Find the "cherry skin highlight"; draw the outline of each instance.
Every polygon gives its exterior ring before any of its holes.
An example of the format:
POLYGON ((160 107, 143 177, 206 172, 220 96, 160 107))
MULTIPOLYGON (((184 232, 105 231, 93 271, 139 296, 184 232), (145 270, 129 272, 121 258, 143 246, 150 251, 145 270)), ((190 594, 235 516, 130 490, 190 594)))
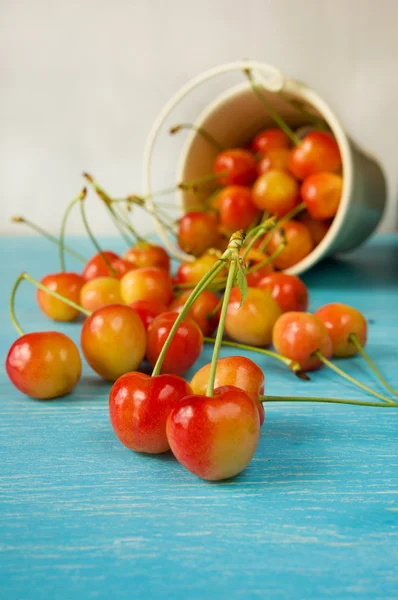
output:
MULTIPOLYGON (((293 266, 305 258, 313 250, 313 242, 309 231, 305 225, 297 221, 292 220, 282 224, 286 242, 286 246, 274 260, 274 266, 279 269, 283 270, 293 266)), ((267 247, 267 253, 272 254, 279 248, 283 238, 279 230, 275 230, 267 247)))
POLYGON ((322 366, 322 361, 312 354, 318 350, 327 358, 332 357, 332 343, 327 330, 322 321, 310 313, 293 311, 285 313, 276 321, 273 331, 273 345, 278 353, 299 363, 304 371, 316 370, 322 366))
POLYGON ((122 299, 127 305, 138 300, 157 300, 167 305, 171 302, 173 295, 173 290, 171 276, 166 270, 156 267, 147 267, 133 270, 125 274, 120 281, 120 288, 122 299))
POLYGON ((179 220, 177 238, 178 244, 182 250, 195 256, 200 256, 208 249, 217 246, 220 235, 218 231, 218 220, 216 215, 211 212, 192 212, 187 213, 179 220))
POLYGON ((86 309, 90 311, 94 311, 105 306, 112 304, 121 304, 123 303, 120 291, 120 281, 114 277, 106 276, 102 276, 91 280, 87 281, 80 291, 80 304, 86 309))
POLYGON ((272 169, 259 177, 254 184, 253 189, 253 202, 258 208, 271 214, 283 217, 295 207, 299 201, 299 187, 297 181, 288 172, 276 169, 272 169))
POLYGON ((316 317, 322 321, 328 331, 333 347, 333 355, 337 357, 349 357, 355 355, 358 351, 354 344, 349 339, 350 334, 355 334, 362 348, 366 345, 367 337, 367 323, 365 318, 357 309, 341 303, 332 303, 324 306, 319 309, 314 313, 316 317))
POLYGON ((289 149, 290 145, 290 141, 288 137, 281 129, 275 128, 269 128, 262 131, 253 138, 252 145, 252 149, 254 153, 258 153, 265 154, 270 152, 270 151, 282 149, 289 149))
POLYGON ((15 341, 9 351, 6 361, 6 369, 8 377, 17 389, 28 396, 39 399, 51 399, 70 393, 80 379, 82 365, 79 352, 73 341, 64 334, 54 331, 38 332, 25 334, 15 341))
MULTIPOLYGON (((183 319, 176 332, 166 353, 162 366, 161 373, 182 375, 192 367, 201 354, 203 347, 203 335, 198 325, 189 317, 183 319)), ((155 317, 148 329, 147 356, 149 363, 154 367, 169 334, 178 316, 177 312, 168 312, 155 317)))
POLYGON ((94 371, 107 380, 114 381, 122 375, 130 371, 135 371, 145 356, 146 344, 146 334, 144 326, 138 314, 130 307, 118 304, 114 304, 99 309, 84 321, 81 333, 81 348, 88 363, 94 371))
POLYGON ((272 297, 278 304, 283 312, 298 311, 306 311, 308 308, 309 296, 307 287, 298 276, 275 272, 265 276, 258 282, 257 287, 260 289, 266 289, 270 290, 272 297))
POLYGON ((177 460, 191 472, 205 480, 216 481, 230 478, 241 472, 250 462, 258 445, 260 430, 259 414, 255 403, 244 391, 231 387, 226 390, 215 390, 214 397, 195 395, 184 397, 168 416, 166 428, 167 436, 171 449, 177 460))
MULTIPOLYGON (((211 335, 218 325, 220 314, 220 308, 214 315, 214 310, 219 306, 220 300, 216 294, 208 290, 204 290, 195 301, 192 305, 187 314, 187 316, 194 320, 200 328, 204 336, 208 336, 211 335)), ((191 291, 187 290, 179 296, 173 300, 170 306, 170 311, 180 312, 191 294, 191 291)))
POLYGON ((139 316, 144 325, 146 331, 155 317, 163 313, 168 311, 168 307, 164 304, 156 300, 139 300, 134 302, 129 305, 139 316))
POLYGON ((168 254, 162 246, 143 241, 139 241, 124 253, 123 259, 131 263, 135 268, 154 267, 162 268, 169 272, 170 268, 170 259, 168 254))
POLYGON ((250 345, 262 347, 270 344, 272 339, 272 331, 275 323, 282 313, 278 304, 272 297, 269 291, 249 287, 247 296, 241 307, 241 291, 236 287, 232 289, 229 302, 225 324, 225 331, 230 338, 238 342, 250 345))
POLYGON ((109 396, 109 408, 110 420, 115 433, 123 445, 133 451, 154 454, 165 452, 170 449, 166 434, 166 424, 167 418, 173 407, 177 405, 182 398, 193 393, 190 387, 184 379, 176 375, 161 375, 153 377, 137 372, 130 372, 122 376, 114 383, 109 396))
POLYGON ((215 175, 220 174, 217 181, 222 185, 226 186, 233 185, 237 185, 250 186, 256 178, 257 174, 257 166, 254 158, 252 154, 246 150, 238 148, 223 151, 217 155, 213 167, 213 171, 215 175))
POLYGON ((289 164, 289 169, 294 176, 298 179, 304 179, 309 176, 322 171, 335 172, 341 168, 341 158, 338 144, 332 135, 326 132, 314 131, 304 137, 301 143, 292 149, 289 164))
MULTIPOLYGON (((50 274, 41 279, 41 283, 53 291, 78 304, 79 304, 80 291, 85 282, 82 276, 76 273, 70 272, 62 272, 54 274, 50 274)), ((37 301, 40 308, 45 315, 55 321, 67 322, 72 321, 79 315, 79 311, 54 297, 43 290, 37 288, 37 301)))

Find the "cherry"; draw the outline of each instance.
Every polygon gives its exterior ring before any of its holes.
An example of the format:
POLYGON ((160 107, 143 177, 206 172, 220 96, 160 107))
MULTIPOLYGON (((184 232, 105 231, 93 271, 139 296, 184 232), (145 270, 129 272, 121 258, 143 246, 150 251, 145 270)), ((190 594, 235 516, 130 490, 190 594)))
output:
POLYGON ((287 171, 290 157, 290 150, 283 148, 280 148, 271 150, 264 155, 259 161, 257 165, 257 171, 258 177, 270 171, 275 169, 285 171, 287 171))
MULTIPOLYGON (((178 327, 164 358, 162 366, 161 373, 182 375, 191 368, 201 354, 203 346, 203 335, 198 325, 189 317, 183 319, 178 327)), ((167 312, 156 316, 148 328, 147 355, 149 363, 154 367, 163 347, 174 324, 179 315, 175 312, 167 312)))
POLYGON ((341 176, 337 174, 328 172, 319 172, 307 177, 304 181, 301 187, 301 196, 310 215, 315 219, 321 220, 333 218, 336 214, 338 209, 341 197, 343 185, 343 180, 341 176))
POLYGON ((179 220, 178 227, 177 240, 180 247, 185 251, 196 256, 200 256, 208 249, 217 245, 219 240, 220 235, 218 231, 218 220, 216 214, 209 212, 188 212, 179 220))
POLYGON ((150 243, 142 240, 138 242, 124 253, 123 259, 133 264, 134 268, 155 267, 162 268, 169 272, 170 268, 170 258, 167 252, 162 246, 150 243))
POLYGON ((272 169, 259 177, 254 184, 253 189, 253 201, 258 208, 269 213, 282 217, 292 210, 299 203, 299 187, 295 179, 287 172, 282 170, 272 169))
POLYGON ((307 287, 298 276, 275 272, 264 276, 258 283, 257 286, 260 289, 266 289, 270 290, 272 297, 278 304, 283 312, 298 311, 306 311, 308 308, 309 296, 307 287))
MULTIPOLYGON (((187 316, 194 320, 200 328, 204 336, 208 336, 211 335, 218 325, 220 313, 220 300, 216 294, 208 290, 204 290, 193 303, 187 314, 187 316)), ((191 292, 188 290, 173 300, 170 306, 170 311, 180 312, 188 299, 191 292)))
POLYGON ((267 128, 255 136, 252 142, 252 149, 254 153, 258 153, 265 154, 270 151, 282 149, 289 149, 290 145, 290 141, 288 137, 281 129, 275 128, 267 128))
MULTIPOLYGON (((218 261, 218 255, 215 253, 205 252, 202 256, 193 261, 181 262, 177 270, 176 277, 177 284, 197 284, 209 271, 218 261)), ((218 279, 222 279, 223 275, 221 273, 218 279)))
POLYGON ((313 249, 313 242, 309 230, 303 223, 293 220, 283 223, 284 236, 280 230, 276 230, 273 234, 267 246, 267 250, 269 254, 274 254, 283 242, 283 237, 286 241, 286 245, 278 256, 274 260, 274 266, 280 269, 286 269, 294 265, 304 259, 313 249))
POLYGON ((260 280, 261 281, 263 277, 273 272, 273 266, 271 262, 267 262, 269 256, 265 253, 252 247, 247 253, 245 257, 245 264, 247 268, 246 277, 247 283, 249 287, 256 287, 260 280), (252 271, 253 268, 262 263, 267 263, 257 269, 252 271))
POLYGON ((101 255, 99 252, 89 259, 84 268, 82 274, 83 278, 87 281, 95 278, 101 276, 106 276, 115 275, 111 271, 108 264, 105 261, 103 256, 104 254, 110 263, 111 263, 119 259, 118 255, 111 251, 103 251, 101 255))
POLYGON ((214 391, 214 397, 195 395, 185 397, 171 411, 167 420, 166 431, 171 450, 179 462, 194 474, 204 479, 214 481, 230 478, 241 472, 250 462, 258 445, 260 430, 259 415, 255 403, 244 391, 231 387, 214 391))
POLYGON ((120 281, 114 277, 106 276, 101 276, 86 282, 80 291, 80 304, 86 309, 90 311, 94 311, 105 306, 112 304, 121 304, 123 303, 120 291, 120 281))
MULTIPOLYGON (((216 388, 223 386, 234 386, 247 393, 257 405, 260 419, 260 426, 264 421, 264 411, 263 406, 258 397, 264 393, 264 375, 262 371, 253 361, 248 358, 240 356, 229 356, 224 358, 218 359, 214 384, 216 388)), ((193 377, 190 384, 194 394, 206 395, 211 366, 211 362, 200 369, 193 377)))
POLYGON ((315 246, 319 244, 325 236, 329 229, 332 221, 330 220, 322 220, 322 221, 314 219, 306 212, 299 216, 299 221, 305 225, 308 229, 310 233, 312 239, 315 246))
POLYGON ((237 185, 247 186, 252 184, 256 178, 257 174, 257 168, 255 160, 252 154, 248 151, 238 148, 224 150, 218 154, 213 165, 213 173, 218 176, 218 181, 222 186, 237 185))
POLYGON ((326 132, 318 131, 313 131, 304 137, 302 141, 292 150, 289 163, 289 169, 297 179, 304 179, 309 176, 322 171, 335 172, 341 168, 341 158, 338 144, 332 135, 326 132))
POLYGON ((325 357, 329 359, 332 355, 332 344, 327 330, 322 321, 310 313, 293 311, 284 313, 276 322, 274 326, 272 337, 273 344, 277 352, 288 358, 298 361, 304 371, 315 370, 322 366, 322 362, 319 357, 313 354, 318 351, 325 357))
POLYGON ((86 360, 93 370, 107 380, 114 381, 119 377, 127 372, 136 370, 144 357, 146 348, 146 336, 145 329, 141 320, 137 313, 129 307, 118 304, 106 306, 97 310, 84 321, 81 333, 81 347, 86 360))
POLYGON ((125 303, 129 304, 138 300, 157 300, 167 305, 169 304, 173 296, 173 290, 171 277, 167 270, 156 267, 147 267, 133 270, 125 274, 120 281, 120 285, 121 295, 125 303))
POLYGON ((67 394, 72 391, 80 378, 82 365, 78 349, 72 340, 64 334, 54 331, 24 334, 14 342, 9 351, 6 360, 6 368, 7 374, 14 386, 23 393, 36 399, 50 399, 67 394))
POLYGON ((333 303, 323 306, 313 314, 323 322, 327 329, 333 346, 333 355, 340 357, 347 357, 355 355, 359 350, 352 340, 352 335, 354 334, 361 346, 365 346, 367 339, 367 322, 363 315, 356 309, 341 303, 333 303))
POLYGON ((134 263, 133 265, 131 261, 126 260, 122 258, 119 258, 111 262, 111 267, 109 270, 109 275, 113 275, 112 271, 115 272, 114 275, 116 278, 120 279, 127 273, 135 269, 134 263))
POLYGON ((131 372, 122 376, 114 383, 109 396, 109 410, 111 423, 115 433, 123 445, 132 450, 152 454, 166 452, 170 448, 166 434, 166 420, 172 408, 177 405, 182 398, 193 393, 190 387, 184 379, 176 375, 160 375, 153 377, 137 372, 131 372))
MULTIPOLYGON (((41 279, 42 284, 61 295, 66 297, 76 303, 79 302, 80 291, 85 281, 79 274, 71 272, 59 272, 61 273, 50 274, 41 279)), ((37 301, 42 312, 54 321, 62 321, 66 322, 74 320, 79 313, 79 310, 68 305, 39 288, 37 291, 37 301)))
POLYGON ((241 293, 239 288, 233 288, 230 297, 225 324, 225 330, 229 337, 236 341, 255 346, 265 346, 271 343, 272 337, 272 330, 276 321, 281 314, 281 310, 278 304, 272 297, 270 291, 253 288, 248 288, 247 296, 241 307, 241 293))
POLYGON ((139 300, 132 302, 129 306, 138 314, 142 321, 146 330, 147 330, 149 326, 155 317, 163 313, 168 311, 168 307, 163 303, 157 300, 139 300))
POLYGON ((240 185, 230 185, 222 190, 219 194, 217 198, 219 209, 220 220, 222 228, 226 235, 230 236, 235 231, 239 229, 248 229, 258 217, 260 213, 259 209, 254 205, 250 188, 240 185))

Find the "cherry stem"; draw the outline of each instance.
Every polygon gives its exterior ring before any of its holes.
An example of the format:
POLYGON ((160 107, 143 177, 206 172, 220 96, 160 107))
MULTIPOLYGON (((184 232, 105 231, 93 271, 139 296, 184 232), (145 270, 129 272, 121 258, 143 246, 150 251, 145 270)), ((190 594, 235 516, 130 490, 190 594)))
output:
MULTIPOLYGON (((298 362, 287 358, 275 352, 261 348, 235 342, 223 340, 222 342, 222 346, 231 347, 243 350, 250 352, 254 352, 262 354, 269 357, 280 361, 286 365, 298 378, 309 381, 310 379, 308 376, 303 370, 298 362)), ((204 342, 214 344, 215 342, 214 338, 208 337, 204 337, 204 342)))
MULTIPOLYGON (((60 238, 53 235, 39 226, 35 224, 31 221, 21 216, 17 216, 12 218, 12 222, 17 223, 21 223, 25 224, 32 229, 53 243, 57 244, 59 246, 60 242, 60 238)), ((63 248, 65 252, 66 252, 81 262, 86 264, 87 259, 73 249, 68 246, 64 244, 63 248)))
POLYGON ((246 238, 245 242, 245 248, 243 254, 243 259, 245 259, 247 255, 253 247, 254 245, 260 237, 275 227, 277 222, 277 217, 273 216, 268 218, 262 223, 256 227, 251 230, 246 238), (246 242, 250 239, 249 243, 246 242))
POLYGON ((17 290, 21 282, 25 280, 34 285, 38 288, 82 313, 89 317, 92 313, 78 304, 56 292, 52 290, 26 273, 21 273, 16 280, 12 289, 9 302, 9 309, 11 320, 20 335, 24 335, 24 332, 19 324, 15 314, 15 298, 17 290))
POLYGON ((286 241, 285 233, 283 229, 280 230, 281 241, 280 243, 272 255, 268 256, 267 258, 260 262, 254 265, 248 269, 247 273, 250 274, 257 271, 267 265, 272 263, 282 252, 285 248, 287 244, 287 239, 286 241))
POLYGON ((87 191, 85 187, 81 191, 68 205, 63 216, 61 223, 59 239, 59 254, 61 270, 63 272, 65 272, 65 244, 64 242, 66 225, 69 217, 70 212, 74 205, 82 200, 86 197, 87 191))
POLYGON ((349 381, 358 387, 378 398, 388 403, 394 403, 394 401, 379 393, 373 390, 353 377, 348 374, 330 361, 318 350, 313 353, 313 356, 317 357, 323 364, 331 369, 342 377, 349 381))
POLYGON ((326 122, 320 117, 313 113, 307 109, 305 107, 298 99, 291 98, 286 94, 282 92, 279 92, 279 96, 285 101, 306 117, 310 122, 320 130, 325 131, 327 128, 326 122))
POLYGON ((249 81, 252 89, 262 103, 266 110, 268 114, 275 122, 280 128, 289 138, 295 146, 299 145, 301 141, 297 135, 294 132, 287 124, 281 116, 273 109, 264 96, 262 89, 255 81, 253 77, 252 73, 250 69, 244 69, 244 73, 249 81))
POLYGON ((109 269, 111 275, 116 277, 117 272, 112 266, 108 258, 97 241, 90 228, 87 219, 85 211, 84 203, 84 199, 80 199, 80 206, 81 216, 84 226, 89 237, 95 247, 105 263, 109 269))
POLYGON ((192 123, 181 123, 170 128, 169 133, 173 135, 180 131, 184 129, 193 130, 201 136, 211 145, 219 152, 223 152, 224 148, 208 131, 203 128, 192 123))
MULTIPOLYGON (((303 201, 299 204, 290 211, 276 223, 275 228, 277 227, 280 228, 295 217, 298 214, 306 209, 305 203, 303 201)), ((264 251, 272 237, 273 233, 272 229, 264 238, 259 247, 259 251, 264 251)))
POLYGON ((310 397, 296 397, 270 396, 260 396, 260 400, 262 403, 273 402, 301 402, 324 403, 342 404, 346 405, 375 407, 382 408, 398 408, 398 402, 392 402, 388 404, 384 403, 376 402, 366 402, 351 400, 338 399, 334 398, 310 397))
POLYGON ((206 394, 208 396, 213 396, 214 390, 214 385, 216 374, 219 355, 221 347, 223 334, 230 296, 235 280, 239 264, 239 250, 243 240, 243 235, 241 235, 240 246, 238 246, 234 249, 229 267, 227 280, 221 311, 213 352, 206 394))
POLYGON ((398 397, 398 391, 393 388, 386 380, 380 372, 372 360, 369 356, 365 351, 363 347, 360 343, 358 338, 356 334, 352 333, 349 337, 349 341, 354 344, 354 345, 358 351, 365 360, 369 366, 376 376, 386 388, 389 392, 398 397))
POLYGON ((221 309, 223 302, 223 296, 222 296, 217 304, 212 311, 211 311, 206 315, 208 320, 209 320, 216 316, 220 309, 221 309))

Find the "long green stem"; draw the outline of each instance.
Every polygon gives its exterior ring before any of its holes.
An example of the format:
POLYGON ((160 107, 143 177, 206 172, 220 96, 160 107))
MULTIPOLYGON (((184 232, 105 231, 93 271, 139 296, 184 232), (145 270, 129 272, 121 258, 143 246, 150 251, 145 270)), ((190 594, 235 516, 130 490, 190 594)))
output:
POLYGON ((262 261, 253 265, 253 266, 248 269, 247 274, 250 274, 259 270, 265 266, 274 262, 279 255, 280 255, 287 245, 287 241, 283 229, 281 229, 281 238, 282 238, 280 243, 272 255, 268 256, 262 261))
POLYGON ((223 146, 205 129, 192 123, 181 123, 170 128, 169 133, 173 135, 180 131, 184 129, 192 130, 196 132, 200 135, 211 145, 219 152, 224 150, 223 146))
MULTIPOLYGON (((17 223, 22 223, 26 225, 53 243, 57 244, 59 247, 60 239, 24 217, 17 216, 12 218, 12 222, 17 223)), ((75 250, 64 244, 63 248, 65 252, 66 252, 81 262, 86 264, 87 259, 82 255, 75 251, 75 250)))
POLYGON ((235 280, 239 262, 239 251, 237 248, 233 253, 229 268, 228 275, 219 322, 215 341, 210 369, 209 377, 206 394, 208 396, 213 396, 214 390, 214 385, 216 374, 218 359, 222 342, 222 335, 223 337, 225 323, 231 291, 235 280))
POLYGON ((91 312, 71 300, 52 290, 26 273, 21 273, 16 280, 11 291, 9 303, 9 309, 11 320, 20 335, 24 335, 24 332, 19 324, 15 314, 15 298, 18 287, 23 280, 30 282, 38 288, 82 313, 89 317, 92 313, 91 312))
POLYGON ((89 226, 85 212, 84 203, 84 199, 80 199, 80 205, 81 217, 87 233, 90 239, 110 271, 110 274, 113 276, 117 275, 117 271, 113 268, 108 258, 100 246, 92 232, 89 226))
POLYGON ((376 402, 366 402, 351 400, 338 399, 334 398, 310 397, 296 397, 270 396, 260 396, 260 400, 262 403, 275 402, 301 402, 322 403, 345 404, 343 405, 362 406, 384 408, 398 408, 398 402, 392 402, 388 404, 384 403, 376 402))
POLYGON ((298 100, 290 97, 286 94, 280 91, 279 94, 283 100, 289 104, 293 107, 299 112, 318 129, 322 131, 327 130, 327 126, 325 121, 320 117, 305 108, 305 106, 298 100))
POLYGON ((360 343, 358 338, 356 334, 352 333, 349 337, 349 339, 354 345, 358 351, 365 360, 369 366, 376 376, 391 394, 398 396, 398 391, 396 390, 388 383, 364 349, 360 343))
POLYGON ((373 390, 353 377, 348 374, 326 358, 319 350, 312 354, 317 357, 324 365, 328 367, 341 376, 353 384, 367 392, 372 395, 390 404, 394 402, 394 401, 387 397, 373 390))
POLYGON ((287 135, 294 145, 297 145, 301 143, 301 141, 291 128, 287 124, 280 116, 271 106, 265 98, 261 87, 256 84, 250 69, 244 69, 244 73, 248 79, 253 91, 257 96, 265 108, 268 114, 275 122, 286 135, 287 135))
MULTIPOLYGON (((284 364, 299 378, 304 380, 308 380, 310 379, 306 373, 302 370, 301 365, 297 362, 283 356, 275 352, 266 349, 248 345, 230 341, 223 340, 221 345, 223 346, 235 348, 251 352, 259 353, 274 359, 278 360, 284 364)), ((215 340, 209 337, 204 337, 204 342, 214 344, 215 340)))
POLYGON ((64 242, 66 225, 69 217, 70 212, 74 205, 83 200, 86 197, 87 191, 84 187, 81 191, 68 205, 63 216, 61 223, 59 239, 59 254, 61 270, 63 273, 65 270, 65 255, 64 257, 65 249, 65 244, 64 242))
POLYGON ((253 247, 259 238, 266 233, 271 230, 276 226, 277 220, 275 216, 268 218, 262 223, 249 232, 246 238, 245 242, 245 246, 242 258, 245 259, 247 255, 253 247), (250 240, 248 243, 248 238, 250 240))
MULTIPOLYGON (((305 206, 304 202, 302 202, 299 204, 290 211, 276 223, 275 228, 282 228, 285 224, 296 216, 296 215, 305 210, 306 206, 305 206)), ((271 239, 273 234, 273 230, 271 230, 264 238, 259 247, 259 251, 264 251, 271 239)))

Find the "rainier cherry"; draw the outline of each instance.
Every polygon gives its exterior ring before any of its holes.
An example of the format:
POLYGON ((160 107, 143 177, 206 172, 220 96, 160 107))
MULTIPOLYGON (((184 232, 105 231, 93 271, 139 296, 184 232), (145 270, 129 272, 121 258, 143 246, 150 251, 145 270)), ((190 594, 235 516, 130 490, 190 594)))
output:
POLYGON ((150 324, 156 316, 163 313, 168 311, 167 306, 163 303, 157 300, 139 300, 132 302, 129 306, 138 314, 142 321, 146 330, 147 330, 150 324))
POLYGON ((301 187, 301 195, 305 205, 310 215, 315 219, 321 220, 333 218, 336 214, 338 209, 341 197, 343 185, 343 180, 341 176, 337 174, 326 172, 320 172, 306 178, 301 187))
POLYGON ((116 269, 114 274, 109 266, 105 261, 103 255, 105 255, 111 265, 116 261, 121 259, 118 255, 111 251, 103 251, 102 254, 100 253, 95 254, 86 264, 83 270, 82 274, 83 278, 87 281, 96 278, 100 276, 117 276, 116 269))
MULTIPOLYGON (((72 272, 62 272, 54 274, 50 274, 41 279, 41 283, 53 291, 71 300, 76 303, 79 303, 80 291, 85 282, 82 276, 72 272)), ((78 309, 72 307, 59 300, 41 289, 37 289, 37 299, 40 309, 50 318, 56 321, 71 321, 75 319, 79 313, 78 309)))
POLYGON ((270 152, 270 151, 282 149, 289 149, 290 141, 288 137, 281 129, 275 128, 269 128, 262 131, 254 137, 252 144, 252 148, 253 152, 258 153, 265 154, 270 152))
POLYGON ((106 276, 102 276, 91 280, 87 281, 80 291, 80 304, 86 309, 90 311, 94 311, 105 306, 112 304, 121 304, 123 303, 120 291, 120 281, 114 277, 106 276))
MULTIPOLYGON (((203 290, 188 311, 187 316, 194 320, 200 328, 204 336, 210 336, 216 328, 218 324, 220 313, 219 306, 220 300, 216 294, 208 290, 203 290)), ((191 293, 189 289, 173 300, 170 306, 170 311, 180 312, 191 293)))
POLYGON ((131 263, 135 268, 154 267, 162 268, 169 272, 170 266, 170 259, 165 249, 159 245, 149 243, 145 241, 140 241, 125 252, 122 258, 131 263))
POLYGON ((249 152, 239 148, 222 151, 217 155, 213 167, 213 171, 217 178, 220 184, 225 186, 230 185, 251 185, 257 177, 257 166, 253 155, 249 152))
POLYGON ((147 267, 133 270, 125 274, 120 281, 121 291, 121 295, 125 303, 129 304, 138 300, 151 300, 155 299, 165 304, 169 304, 173 296, 173 290, 171 276, 166 270, 155 267, 147 267))
POLYGON ((186 252, 198 256, 202 255, 207 249, 217 246, 220 235, 218 231, 218 220, 216 215, 211 212, 188 212, 179 220, 178 225, 177 241, 180 247, 186 252))
POLYGON ((9 351, 6 361, 6 371, 12 383, 23 393, 36 399, 50 399, 67 394, 72 391, 80 378, 82 365, 78 349, 72 340, 65 335, 55 331, 24 334, 14 342, 9 351))
POLYGON ((307 287, 299 277, 283 273, 274 272, 264 276, 258 283, 256 287, 260 289, 266 289, 270 290, 272 296, 276 301, 283 312, 296 311, 307 311, 309 297, 307 287))
POLYGON ((332 303, 322 307, 315 312, 315 316, 321 320, 327 328, 333 347, 333 356, 346 357, 352 356, 358 352, 358 349, 349 336, 355 335, 361 346, 365 346, 367 339, 367 323, 363 315, 355 308, 339 303, 332 303))
POLYGON ((296 180, 287 172, 282 170, 272 169, 259 177, 256 181, 253 187, 253 201, 258 208, 272 214, 282 217, 292 210, 298 204, 299 198, 299 187, 296 180))
POLYGON ((182 398, 191 394, 192 390, 184 379, 176 375, 160 375, 152 377, 138 372, 130 372, 120 377, 111 388, 109 399, 109 409, 111 424, 119 440, 128 448, 137 452, 154 453, 162 453, 170 449, 166 434, 166 420, 172 408, 180 403, 182 398))
MULTIPOLYGON (((249 287, 257 287, 258 282, 262 280, 263 277, 273 272, 273 267, 272 262, 268 262, 269 256, 265 253, 258 250, 254 248, 251 248, 245 257, 245 263, 247 270, 246 275, 247 283, 249 287), (264 263, 260 268, 255 268, 259 264, 264 263)), ((241 255, 243 254, 241 250, 241 255)))
POLYGON ((218 195, 220 221, 224 232, 229 236, 235 231, 239 229, 248 229, 258 217, 260 212, 253 202, 251 189, 241 185, 233 185, 225 188, 218 195))
MULTIPOLYGON (((309 231, 305 225, 297 221, 292 220, 283 224, 284 237, 286 241, 286 246, 274 260, 274 265, 279 269, 286 269, 294 265, 305 258, 313 250, 313 242, 309 231)), ((281 232, 277 229, 273 234, 267 246, 267 250, 269 254, 273 254, 280 246, 283 240, 281 232)))
MULTIPOLYGON (((191 261, 181 262, 177 270, 176 277, 177 284, 197 284, 209 271, 218 261, 218 257, 216 253, 206 252, 195 260, 191 261)), ((219 279, 223 278, 222 274, 220 274, 218 278, 219 279)))
POLYGON ((313 219, 307 212, 303 213, 298 216, 299 221, 305 225, 309 231, 315 247, 325 236, 329 229, 332 222, 332 220, 321 220, 323 221, 313 219))
POLYGON ((318 131, 313 131, 304 137, 301 143, 294 147, 291 153, 289 164, 289 169, 297 179, 304 179, 309 176, 322 171, 335 172, 341 168, 341 158, 338 144, 332 135, 326 132, 318 131))
POLYGON ((290 157, 290 150, 283 148, 278 148, 280 149, 275 149, 268 152, 261 158, 257 165, 257 169, 258 177, 266 173, 271 170, 277 169, 278 170, 287 171, 290 157))

